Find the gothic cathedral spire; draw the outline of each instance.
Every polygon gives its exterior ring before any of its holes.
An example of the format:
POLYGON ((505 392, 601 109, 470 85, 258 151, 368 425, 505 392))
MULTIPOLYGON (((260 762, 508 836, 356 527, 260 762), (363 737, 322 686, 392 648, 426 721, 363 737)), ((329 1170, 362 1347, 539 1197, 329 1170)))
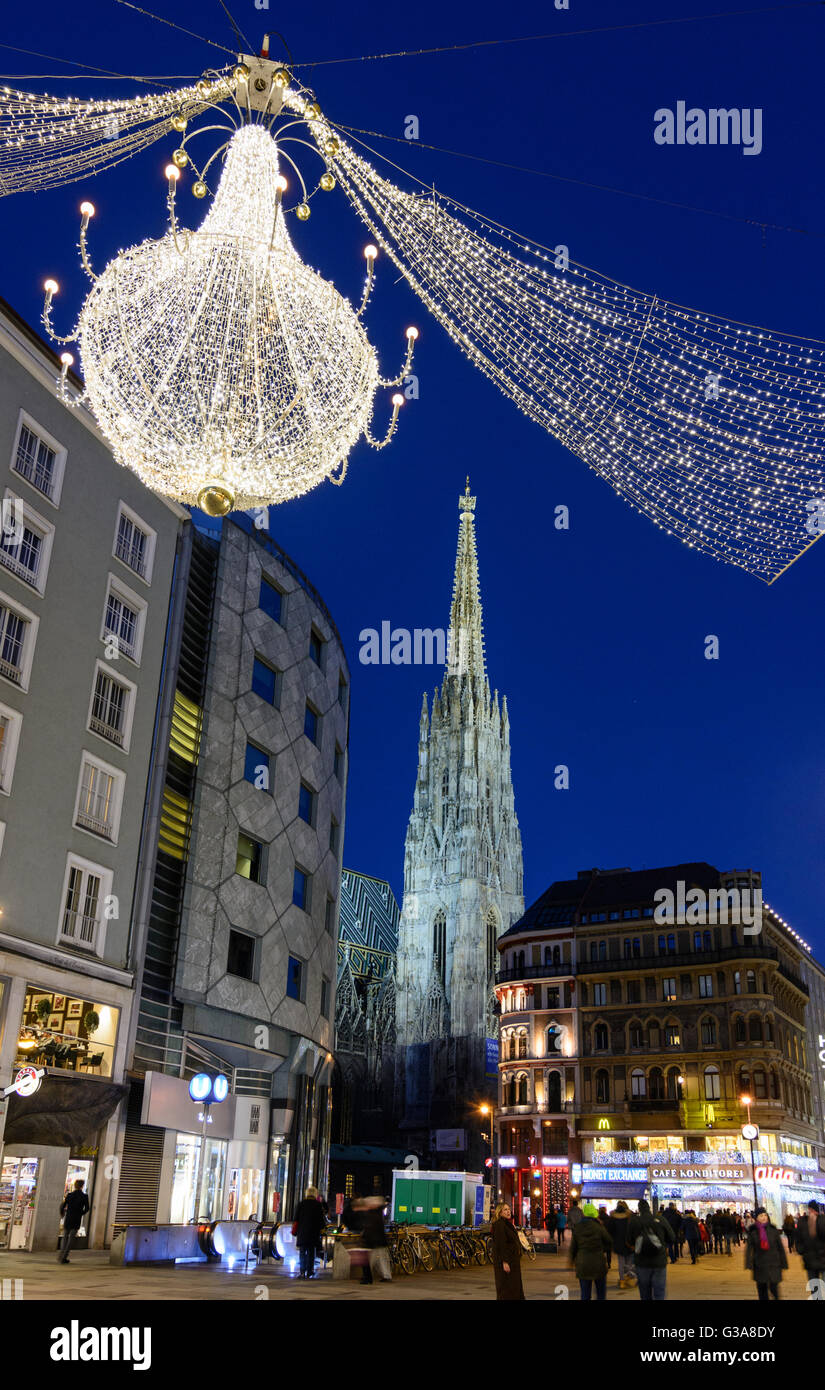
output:
MULTIPOLYGON (((485 1086, 485 1039, 497 1036, 491 1009, 491 986, 496 963, 495 939, 523 913, 522 848, 515 810, 510 765, 510 728, 506 705, 492 695, 486 671, 475 528, 475 505, 468 483, 459 503, 460 518, 446 667, 430 709, 424 696, 419 726, 418 771, 405 848, 404 898, 399 929, 396 1006, 398 1055, 396 1108, 401 1127, 409 1130, 450 1123, 450 1097, 460 1076, 465 1087, 485 1086), (430 1061, 425 1068, 420 1054, 407 1055, 408 1047, 429 1043, 430 1061)), ((460 1097, 451 1095, 458 1114, 460 1097)))

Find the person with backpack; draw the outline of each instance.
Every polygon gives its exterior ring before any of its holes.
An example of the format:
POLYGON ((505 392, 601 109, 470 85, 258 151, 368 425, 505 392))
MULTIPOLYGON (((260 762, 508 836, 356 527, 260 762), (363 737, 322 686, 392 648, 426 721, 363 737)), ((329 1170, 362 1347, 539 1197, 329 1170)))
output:
POLYGON ((559 1248, 563 1245, 567 1223, 567 1216, 563 1209, 560 1207, 556 1217, 556 1223, 559 1248))
POLYGON ((572 1226, 570 1257, 580 1284, 581 1301, 591 1301, 592 1286, 595 1285, 596 1299, 603 1302, 606 1298, 606 1279, 613 1248, 613 1243, 609 1233, 598 1217, 595 1206, 591 1203, 585 1203, 580 1220, 572 1226))
POLYGON ((760 1301, 779 1300, 778 1286, 782 1279, 782 1271, 788 1268, 788 1261, 780 1231, 771 1222, 766 1208, 758 1208, 756 1218, 748 1233, 745 1254, 745 1267, 752 1270, 760 1301))
POLYGON ((796 1251, 800 1255, 809 1279, 825 1280, 825 1218, 817 1201, 813 1200, 808 1203, 807 1212, 800 1216, 796 1230, 796 1251))
POLYGON ((666 1220, 660 1215, 653 1216, 649 1203, 642 1198, 638 1204, 638 1215, 631 1217, 628 1230, 628 1239, 634 1252, 634 1261, 641 1300, 664 1300, 666 1296, 666 1281, 668 1257, 667 1246, 674 1242, 674 1235, 666 1220))

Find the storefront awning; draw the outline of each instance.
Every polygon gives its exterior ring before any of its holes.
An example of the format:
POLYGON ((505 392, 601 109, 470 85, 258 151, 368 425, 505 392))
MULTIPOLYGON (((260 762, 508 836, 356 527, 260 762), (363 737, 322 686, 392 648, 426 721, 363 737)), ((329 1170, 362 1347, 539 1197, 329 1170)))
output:
POLYGON ((47 1072, 38 1090, 32 1095, 23 1097, 13 1094, 8 1099, 4 1139, 6 1143, 43 1145, 74 1148, 94 1143, 99 1131, 127 1093, 127 1088, 103 1078, 87 1077, 65 1072, 47 1072))
POLYGON ((581 1196, 583 1200, 594 1198, 623 1199, 639 1200, 645 1197, 648 1185, 644 1183, 624 1183, 607 1181, 602 1183, 596 1182, 584 1183, 581 1190, 581 1196))

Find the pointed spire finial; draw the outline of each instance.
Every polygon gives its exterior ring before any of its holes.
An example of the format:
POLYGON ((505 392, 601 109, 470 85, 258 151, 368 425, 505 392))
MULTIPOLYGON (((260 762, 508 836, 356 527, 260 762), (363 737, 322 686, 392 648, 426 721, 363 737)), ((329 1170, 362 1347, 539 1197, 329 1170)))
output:
POLYGON ((453 593, 447 648, 447 674, 451 676, 484 676, 485 670, 482 620, 474 526, 475 497, 470 495, 469 480, 467 476, 465 493, 459 499, 460 520, 453 593))

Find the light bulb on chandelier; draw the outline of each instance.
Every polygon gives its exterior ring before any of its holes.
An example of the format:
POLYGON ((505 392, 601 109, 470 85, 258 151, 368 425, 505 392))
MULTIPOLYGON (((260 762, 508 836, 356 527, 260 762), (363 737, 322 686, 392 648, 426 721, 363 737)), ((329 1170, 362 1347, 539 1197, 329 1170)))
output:
MULTIPOLYGON (((192 190, 198 198, 207 193, 205 178, 182 147, 166 167, 170 229, 161 240, 148 240, 118 255, 96 276, 87 255, 86 234, 94 206, 81 205, 80 258, 93 283, 72 336, 59 339, 50 320, 56 281, 46 281, 43 322, 58 342, 79 342, 87 399, 118 461, 134 470, 150 488, 215 514, 300 496, 326 479, 341 483, 352 448, 362 435, 375 448, 384 448, 395 432, 404 395, 395 393, 387 433, 374 439, 370 426, 378 388, 400 386, 410 369, 417 330, 406 330, 406 352, 400 374, 390 380, 380 377, 376 354, 360 321, 372 287, 376 247, 367 247, 367 285, 358 311, 326 280, 303 263, 288 236, 283 201, 288 182, 280 172, 277 143, 263 126, 247 124, 232 135, 213 204, 198 230, 184 231, 178 223, 174 203, 182 169, 191 165, 199 176, 192 190)), ((301 173, 303 197, 293 210, 300 221, 310 214, 301 173)), ((59 383, 63 398, 73 405, 65 364, 59 383)))

